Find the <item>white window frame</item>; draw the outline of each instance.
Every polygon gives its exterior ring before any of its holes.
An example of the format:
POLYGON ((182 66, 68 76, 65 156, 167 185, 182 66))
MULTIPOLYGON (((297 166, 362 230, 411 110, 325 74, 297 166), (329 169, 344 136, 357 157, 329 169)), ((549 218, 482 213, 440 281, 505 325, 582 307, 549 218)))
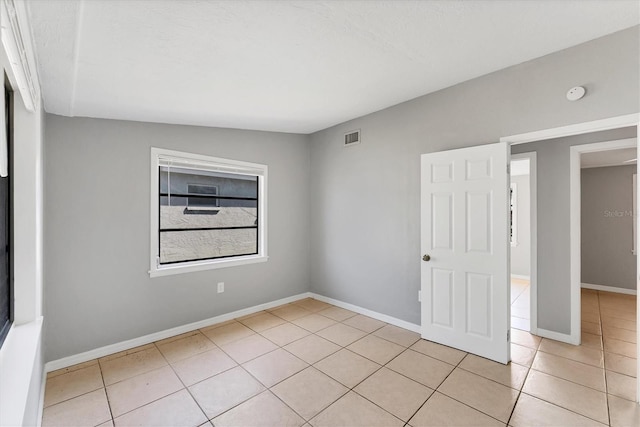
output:
POLYGON ((268 167, 265 165, 221 158, 204 155, 151 147, 150 178, 150 277, 155 277, 236 266, 268 261, 267 250, 267 179, 268 167), (161 265, 159 261, 159 196, 159 170, 161 158, 173 158, 178 159, 182 162, 205 165, 216 168, 223 172, 259 176, 258 183, 258 253, 256 254, 197 261, 188 261, 180 263, 161 265))

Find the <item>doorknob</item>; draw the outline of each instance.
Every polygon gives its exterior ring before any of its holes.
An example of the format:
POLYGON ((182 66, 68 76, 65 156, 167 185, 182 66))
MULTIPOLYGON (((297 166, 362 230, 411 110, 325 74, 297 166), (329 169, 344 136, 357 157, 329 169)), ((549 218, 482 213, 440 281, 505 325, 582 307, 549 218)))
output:
POLYGON ((423 254, 422 260, 425 261, 430 261, 431 258, 430 255, 426 254, 424 256, 423 254))

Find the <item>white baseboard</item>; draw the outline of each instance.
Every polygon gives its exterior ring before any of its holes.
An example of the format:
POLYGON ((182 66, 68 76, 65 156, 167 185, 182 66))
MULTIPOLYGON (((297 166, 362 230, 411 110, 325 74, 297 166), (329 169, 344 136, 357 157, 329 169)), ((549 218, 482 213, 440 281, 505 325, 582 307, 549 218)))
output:
POLYGON ((581 283, 582 288, 609 292, 625 294, 632 295, 637 295, 637 290, 609 286, 585 283, 581 283))
POLYGON ((390 316, 383 314, 364 308, 317 294, 311 293, 312 297, 319 300, 336 306, 342 308, 353 311, 390 324, 396 326, 418 333, 420 333, 421 329, 420 325, 412 323, 390 316))
POLYGON ((571 335, 543 329, 541 328, 537 328, 536 335, 541 337, 550 339, 570 344, 575 345, 580 345, 580 340, 575 338, 571 335))
POLYGON ((109 345, 75 355, 48 362, 45 365, 45 380, 46 373, 126 350, 191 331, 254 313, 309 297, 374 318, 382 321, 420 334, 420 325, 415 324, 361 307, 313 293, 305 293, 267 303, 236 311, 200 321, 143 336, 133 339, 109 345))
POLYGON ((199 321, 136 338, 109 345, 71 356, 48 362, 45 365, 45 372, 49 372, 64 368, 112 354, 123 351, 188 332, 247 315, 306 298, 311 297, 312 293, 304 293, 270 302, 239 310, 199 321))
POLYGON ((529 275, 525 275, 511 274, 511 278, 513 279, 530 280, 530 276, 529 275))

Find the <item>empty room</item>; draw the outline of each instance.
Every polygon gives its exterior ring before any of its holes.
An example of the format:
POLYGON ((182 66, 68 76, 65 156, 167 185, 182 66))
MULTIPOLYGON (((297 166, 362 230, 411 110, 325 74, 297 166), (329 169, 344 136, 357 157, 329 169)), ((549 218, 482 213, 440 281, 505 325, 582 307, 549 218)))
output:
POLYGON ((640 2, 636 0, 428 0, 418 1, 0 0, 0 66, 5 74, 0 131, 0 278, 0 427, 8 426, 561 426, 640 426, 638 366, 637 142, 640 119, 640 2))

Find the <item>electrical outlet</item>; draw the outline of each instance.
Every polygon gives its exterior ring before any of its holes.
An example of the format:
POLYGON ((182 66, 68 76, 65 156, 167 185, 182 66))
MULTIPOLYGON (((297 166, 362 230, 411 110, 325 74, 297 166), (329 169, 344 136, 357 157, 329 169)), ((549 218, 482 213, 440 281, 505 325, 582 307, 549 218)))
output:
POLYGON ((224 291, 224 282, 218 282, 217 287, 217 292, 219 293, 223 293, 224 291))
POLYGON ((421 302, 421 290, 419 290, 418 293, 418 302, 421 302))

